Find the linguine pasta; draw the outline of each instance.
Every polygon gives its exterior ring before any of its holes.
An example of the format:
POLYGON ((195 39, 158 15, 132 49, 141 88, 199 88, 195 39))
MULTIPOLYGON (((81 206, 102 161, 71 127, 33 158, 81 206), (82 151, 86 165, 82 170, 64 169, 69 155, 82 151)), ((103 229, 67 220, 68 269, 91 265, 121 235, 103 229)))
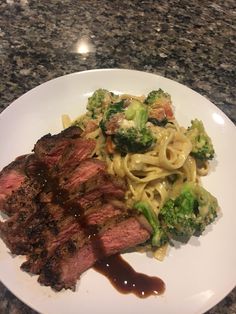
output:
MULTIPOLYGON (((146 152, 130 152, 123 154, 117 150, 110 151, 107 147, 106 139, 99 125, 103 115, 101 114, 94 118, 88 112, 72 121, 67 115, 62 115, 63 127, 65 128, 75 124, 81 127, 84 131, 82 135, 87 138, 96 139, 95 157, 107 163, 107 171, 111 174, 122 178, 126 181, 127 187, 126 198, 127 206, 132 207, 135 202, 140 201, 144 201, 148 203, 157 216, 162 206, 170 197, 175 195, 182 185, 187 182, 199 182, 201 176, 207 175, 209 170, 208 161, 198 161, 191 155, 192 145, 190 140, 186 135, 186 129, 178 124, 173 114, 165 126, 159 126, 146 122, 156 140, 154 144, 146 152)), ((145 96, 139 97, 125 94, 117 96, 116 101, 124 100, 127 101, 134 99, 143 103, 145 96)), ((154 255, 157 259, 162 260, 166 253, 168 247, 166 244, 155 251, 154 255)), ((103 103, 104 107, 106 107, 106 103, 103 103)), ((164 104, 160 103, 160 107, 164 104)))

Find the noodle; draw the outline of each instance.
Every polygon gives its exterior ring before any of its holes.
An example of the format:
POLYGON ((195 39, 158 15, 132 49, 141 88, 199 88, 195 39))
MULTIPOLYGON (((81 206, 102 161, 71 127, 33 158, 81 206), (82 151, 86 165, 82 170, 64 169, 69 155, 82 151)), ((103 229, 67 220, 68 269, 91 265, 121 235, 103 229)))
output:
MULTIPOLYGON (((124 155, 115 150, 112 155, 106 150, 105 143, 105 139, 98 122, 95 130, 85 134, 86 138, 96 139, 95 156, 106 163, 108 173, 125 179, 127 184, 127 190, 125 198, 128 206, 132 207, 135 201, 144 201, 148 203, 157 215, 160 209, 168 198, 176 193, 184 182, 198 182, 200 176, 206 175, 209 170, 209 166, 208 162, 197 163, 195 159, 190 154, 192 148, 192 144, 185 134, 185 128, 181 127, 174 118, 163 127, 154 125, 148 122, 151 130, 156 139, 155 143, 146 153, 128 153, 124 155)), ((71 122, 68 116, 63 115, 63 127, 67 127, 72 124, 77 124, 86 132, 86 126, 89 120, 86 114, 71 122)), ((157 259, 162 260, 166 254, 168 245, 167 244, 155 251, 154 255, 157 259)), ((125 94, 119 96, 118 100, 130 101, 132 98, 143 102, 145 98, 144 96, 139 97, 125 94)))

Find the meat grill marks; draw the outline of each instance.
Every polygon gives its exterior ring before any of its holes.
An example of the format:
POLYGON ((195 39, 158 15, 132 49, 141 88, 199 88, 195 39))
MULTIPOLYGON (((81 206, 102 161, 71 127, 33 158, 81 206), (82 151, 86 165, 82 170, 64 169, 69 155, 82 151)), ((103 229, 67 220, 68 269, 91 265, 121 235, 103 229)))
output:
POLYGON ((88 241, 89 237, 95 233, 103 227, 104 223, 107 223, 108 220, 116 216, 121 215, 121 210, 118 208, 116 208, 109 204, 105 204, 98 208, 91 208, 84 214, 82 219, 77 219, 79 218, 73 216, 69 216, 62 220, 57 223, 57 232, 54 233, 49 231, 49 229, 45 229, 40 235, 41 241, 44 237, 44 246, 37 246, 27 258, 27 260, 22 266, 23 269, 32 273, 38 274, 45 263, 59 248, 69 241, 76 238, 80 246, 82 246, 88 241))
POLYGON ((39 166, 39 162, 38 161, 33 154, 29 154, 17 158, 2 170, 0 174, 0 210, 10 216, 11 216, 21 208, 26 206, 30 208, 32 205, 32 199, 38 194, 41 189, 42 182, 37 177, 36 173, 39 166))
MULTIPOLYGON (((35 203, 33 202, 34 207, 21 209, 1 227, 3 239, 14 254, 27 254, 32 252, 38 246, 51 240, 52 235, 60 233, 58 232, 66 223, 70 225, 72 223, 74 215, 81 215, 81 208, 83 213, 95 203, 102 208, 102 197, 106 196, 106 192, 109 192, 106 197, 123 193, 120 187, 108 182, 110 189, 103 192, 102 184, 105 184, 106 174, 102 173, 100 165, 96 160, 89 159, 81 163, 80 179, 75 186, 74 180, 72 180, 75 191, 71 188, 72 193, 68 193, 68 190, 59 189, 55 184, 55 179, 52 187, 48 179, 49 186, 44 186, 45 191, 41 192, 35 203), (89 198, 93 193, 96 198, 85 204, 84 200, 89 198), (63 207, 54 203, 64 203, 63 207), (83 195, 82 199, 75 195, 83 195), (87 166, 90 165, 90 172, 87 166), (114 191, 112 194, 112 186, 114 191)), ((100 219, 98 214, 97 219, 100 219)))
POLYGON ((58 134, 52 136, 50 133, 44 136, 40 139, 37 142, 34 148, 34 150, 39 160, 43 160, 46 164, 51 165, 54 163, 54 157, 56 162, 58 159, 62 154, 64 149, 70 144, 71 140, 75 140, 79 138, 81 133, 81 129, 76 127, 71 127, 67 129, 58 134))
POLYGON ((55 176, 59 177, 68 169, 73 170, 83 160, 91 156, 95 148, 96 144, 94 140, 89 140, 81 138, 80 139, 81 129, 77 127, 71 127, 58 134, 53 136, 49 134, 41 138, 35 145, 34 150, 38 160, 45 164, 49 171, 51 176, 55 176))
MULTIPOLYGON (((47 170, 52 166, 47 167, 42 161, 44 159, 48 160, 48 156, 52 156, 51 152, 53 151, 53 156, 60 160, 65 151, 56 150, 57 143, 66 145, 66 142, 73 143, 74 152, 77 157, 79 156, 78 147, 82 151, 81 158, 85 158, 91 155, 94 146, 94 142, 91 148, 91 141, 86 149, 84 139, 83 144, 80 148, 74 142, 82 142, 76 129, 73 127, 64 132, 54 136, 48 135, 39 140, 35 146, 35 150, 39 153, 39 158, 36 152, 33 157, 38 163, 38 167, 33 167, 30 163, 27 171, 31 173, 32 184, 39 183, 39 189, 37 195, 30 193, 28 205, 17 201, 28 192, 28 186, 24 191, 25 185, 26 170, 25 167, 28 156, 22 157, 18 159, 3 170, 3 175, 6 174, 5 177, 9 177, 9 173, 8 169, 10 169, 10 179, 13 171, 21 174, 25 181, 21 180, 21 186, 16 188, 14 193, 11 194, 11 198, 15 201, 14 207, 18 207, 18 211, 10 219, 0 226, 0 231, 3 239, 14 254, 29 254, 36 248, 45 243, 45 236, 48 236, 52 233, 58 233, 58 225, 60 220, 64 220, 66 212, 63 208, 54 204, 56 202, 58 203, 63 196, 63 203, 69 195, 68 191, 62 189, 58 184, 59 180, 55 177, 56 171, 52 180, 49 174, 53 171, 47 170), (48 203, 45 207, 45 201, 48 203)), ((92 169, 89 173, 91 178, 96 172, 98 173, 101 169, 105 169, 104 165, 95 161, 93 165, 90 161, 90 168, 92 169)), ((77 188, 79 188, 85 180, 77 183, 77 188)), ((65 171, 71 172, 71 168, 64 168, 65 171)), ((69 206, 65 204, 64 207, 68 210, 69 206)), ((86 179, 89 179, 89 174, 83 173, 87 175, 86 179)), ((85 168, 82 165, 81 169, 85 168)))
POLYGON ((40 139, 34 147, 34 154, 21 157, 3 169, 0 175, 0 208, 11 216, 6 222, 0 222, 0 234, 12 253, 27 255, 27 261, 22 265, 22 269, 35 274, 39 274, 40 283, 51 286, 57 290, 64 288, 74 289, 77 280, 82 272, 89 268, 99 259, 136 245, 145 241, 149 238, 150 234, 135 215, 127 210, 123 202, 125 190, 124 182, 107 174, 104 163, 91 157, 95 147, 95 141, 80 138, 81 130, 75 126, 53 136, 49 134, 40 139))
POLYGON ((26 178, 24 171, 26 156, 22 156, 17 158, 2 170, 0 176, 0 183, 1 187, 0 196, 0 208, 2 211, 6 211, 5 208, 5 204, 7 200, 12 194, 15 191, 20 188, 21 184, 22 185, 26 178))
POLYGON ((133 247, 140 243, 142 243, 149 239, 150 235, 149 231, 144 227, 142 225, 136 216, 128 217, 123 216, 120 222, 116 221, 108 226, 96 236, 90 239, 91 240, 80 248, 78 248, 75 241, 69 241, 57 251, 55 255, 45 263, 39 277, 39 282, 45 285, 49 285, 55 289, 60 290, 63 288, 69 288, 73 290, 75 289, 76 282, 82 273, 94 265, 96 261, 105 257, 125 250, 125 249, 133 247))

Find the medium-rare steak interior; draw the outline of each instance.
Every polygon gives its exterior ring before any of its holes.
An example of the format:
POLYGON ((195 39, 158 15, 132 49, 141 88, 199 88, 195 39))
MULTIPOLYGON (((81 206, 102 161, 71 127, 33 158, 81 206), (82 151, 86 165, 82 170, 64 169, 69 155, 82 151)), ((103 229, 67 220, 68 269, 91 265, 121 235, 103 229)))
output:
POLYGON ((107 174, 105 163, 93 157, 95 146, 95 140, 82 138, 80 128, 73 126, 56 135, 46 135, 36 143, 32 154, 19 157, 3 169, 0 174, 0 210, 8 215, 8 219, 0 223, 0 236, 13 254, 26 255, 26 260, 21 267, 25 271, 39 275, 39 282, 44 285, 48 285, 57 290, 65 288, 75 289, 77 280, 84 271, 93 266, 95 262, 109 256, 133 247, 148 240, 150 236, 150 231, 147 222, 143 223, 138 214, 131 209, 126 208, 124 201, 126 186, 122 180, 107 174))

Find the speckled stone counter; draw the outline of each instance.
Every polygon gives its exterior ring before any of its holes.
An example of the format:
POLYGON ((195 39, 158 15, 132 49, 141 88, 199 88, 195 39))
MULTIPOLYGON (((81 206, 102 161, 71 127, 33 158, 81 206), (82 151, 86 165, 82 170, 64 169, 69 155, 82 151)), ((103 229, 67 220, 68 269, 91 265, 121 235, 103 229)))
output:
MULTIPOLYGON (((13 100, 32 88, 50 79, 69 73, 88 69, 101 68, 125 68, 141 70, 156 73, 184 84, 205 96, 218 106, 235 124, 236 120, 235 85, 235 62, 236 58, 235 49, 235 0, 199 0, 191 1, 187 0, 131 1, 60 0, 1 0, 0 7, 0 111, 4 110, 13 100)), ((16 314, 35 313, 10 293, 4 286, 0 283, 0 314, 16 314)), ((210 314, 236 313, 236 291, 234 290, 223 301, 208 312, 210 314)))

